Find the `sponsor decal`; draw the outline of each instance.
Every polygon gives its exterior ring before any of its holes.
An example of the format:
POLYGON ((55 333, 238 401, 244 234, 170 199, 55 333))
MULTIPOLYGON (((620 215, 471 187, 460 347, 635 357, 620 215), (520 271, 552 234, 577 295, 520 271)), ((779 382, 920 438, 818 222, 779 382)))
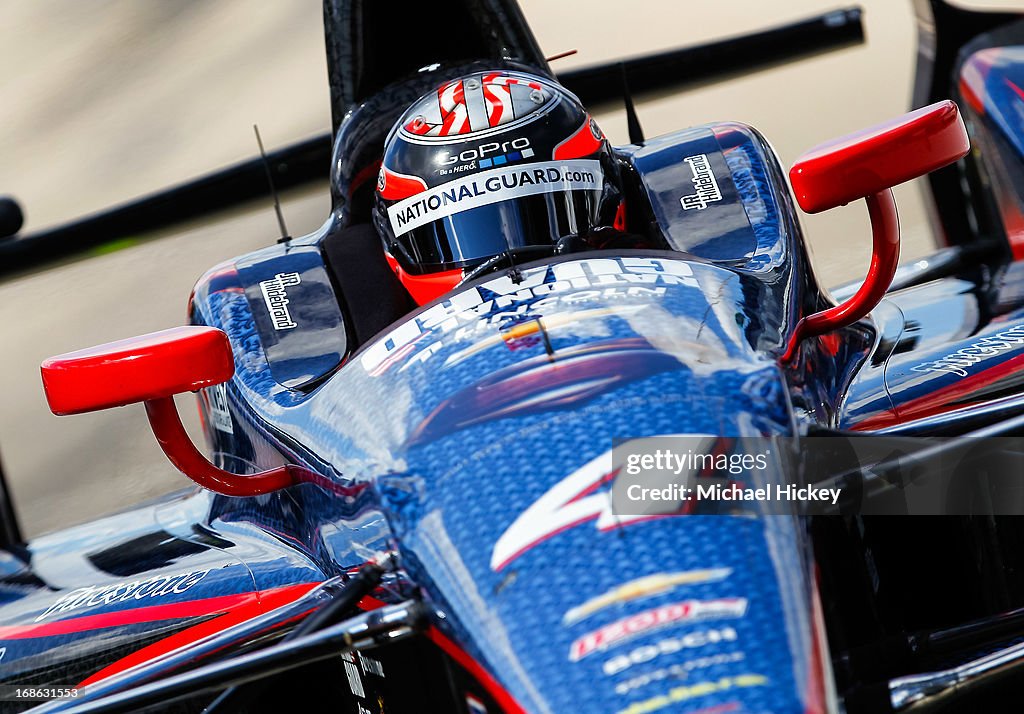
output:
POLYGON ((689 701, 708 695, 737 689, 764 686, 768 684, 768 678, 759 674, 743 674, 673 688, 666 693, 643 701, 633 703, 629 707, 619 710, 618 714, 647 714, 661 710, 675 704, 689 701))
POLYGON ((351 693, 358 698, 365 698, 366 694, 362 683, 362 679, 358 668, 355 661, 355 657, 353 653, 346 653, 341 655, 348 684, 351 693))
POLYGON ((706 153, 684 158, 683 161, 689 165, 693 176, 691 180, 696 193, 680 197, 680 202, 684 211, 693 209, 700 210, 706 209, 710 203, 720 201, 723 197, 706 153))
POLYGON ((1024 343, 1024 325, 1018 325, 1011 328, 977 340, 969 345, 939 359, 912 367, 911 371, 949 373, 964 377, 968 375, 967 369, 985 360, 1015 349, 1024 343))
POLYGON ((596 521, 596 528, 602 533, 651 519, 650 514, 628 515, 614 513, 611 492, 603 487, 612 485, 622 466, 614 464, 610 450, 592 460, 554 486, 518 517, 505 531, 497 541, 492 552, 491 569, 498 572, 515 559, 542 542, 568 529, 590 521, 596 521))
POLYGON ((485 705, 482 701, 471 694, 467 693, 465 696, 467 707, 470 714, 487 714, 487 709, 485 705))
POLYGON ((527 158, 531 158, 535 155, 529 137, 519 137, 511 140, 501 141, 485 142, 475 147, 471 147, 456 153, 449 151, 442 151, 438 156, 437 162, 443 166, 435 172, 439 175, 448 175, 478 168, 482 169, 500 166, 527 158))
POLYGON ((727 702, 728 703, 708 707, 693 711, 691 714, 727 714, 733 712, 741 711, 741 703, 737 701, 727 702))
POLYGON ((569 660, 575 661, 633 638, 683 623, 726 618, 738 618, 744 615, 748 604, 746 598, 722 598, 711 600, 689 600, 665 605, 626 617, 580 637, 570 647, 569 660))
POLYGON ((505 530, 496 543, 492 552, 491 569, 498 572, 533 547, 566 530, 595 519, 597 529, 603 532, 622 527, 636 519, 629 516, 621 517, 613 513, 611 493, 601 487, 612 482, 620 470, 612 465, 611 452, 607 452, 589 462, 554 486, 525 511, 505 530))
POLYGON ((535 152, 530 148, 526 148, 521 151, 512 152, 507 154, 480 160, 480 169, 487 168, 493 166, 499 166, 526 158, 532 158, 535 152))
POLYGON ((663 655, 669 655, 690 649, 697 649, 707 645, 723 642, 734 642, 738 639, 736 631, 731 626, 715 629, 692 632, 676 637, 667 638, 655 643, 637 647, 627 653, 621 654, 611 658, 603 663, 602 668, 605 674, 609 676, 620 673, 635 665, 652 661, 663 655))
MULTIPOLYGON (((523 349, 529 349, 543 343, 551 347, 546 327, 540 317, 520 320, 516 319, 499 328, 500 335, 507 348, 511 351, 515 351, 523 349)), ((473 353, 477 353, 478 349, 473 349, 473 353)))
POLYGON ((260 282, 259 285, 268 311, 271 317, 274 329, 280 331, 294 328, 298 326, 292 319, 288 308, 289 300, 287 296, 287 288, 297 285, 301 282, 300 274, 292 272, 293 273, 278 273, 274 278, 260 282))
POLYGON ((447 182, 397 202, 386 210, 394 235, 401 235, 418 227, 461 212, 507 200, 539 194, 581 190, 601 190, 603 185, 603 171, 599 161, 590 159, 540 162, 523 165, 494 168, 447 182))
POLYGON ((226 384, 219 384, 206 389, 209 401, 209 411, 212 423, 215 429, 222 431, 228 434, 233 434, 233 420, 228 405, 227 388, 226 384))
POLYGON ((361 653, 344 653, 341 657, 350 691, 354 696, 361 698, 366 697, 362 679, 362 675, 373 675, 384 678, 384 673, 382 665, 378 660, 368 657, 361 653))
POLYGON ((405 362, 402 369, 426 360, 443 347, 449 337, 455 341, 471 340, 481 333, 490 334, 513 319, 526 317, 530 312, 563 306, 562 301, 575 306, 588 300, 623 301, 642 299, 646 302, 664 293, 664 285, 699 287, 689 264, 678 260, 642 257, 584 259, 524 270, 518 283, 506 274, 460 292, 408 320, 374 342, 363 351, 360 361, 367 373, 377 377, 414 352, 416 356, 405 362))
POLYGON ((385 679, 385 675, 383 667, 379 660, 369 657, 360 652, 361 653, 357 653, 358 660, 363 673, 367 675, 374 675, 385 679))
POLYGON ((672 679, 685 680, 693 670, 702 669, 719 665, 730 664, 745 660, 745 655, 742 651, 732 653, 711 655, 688 661, 682 664, 675 664, 633 677, 617 684, 614 689, 617 694, 623 695, 656 682, 672 679))
POLYGON ((131 599, 135 601, 184 593, 201 581, 211 570, 207 569, 199 571, 189 571, 175 575, 155 576, 144 580, 125 582, 100 587, 92 586, 73 590, 62 596, 45 611, 35 619, 37 623, 55 614, 62 614, 82 608, 104 606, 127 601, 131 599))
POLYGON ((568 626, 574 624, 607 607, 668 592, 679 586, 719 581, 728 577, 732 571, 728 568, 719 568, 670 573, 659 573, 639 578, 616 587, 569 610, 563 618, 563 624, 568 626))

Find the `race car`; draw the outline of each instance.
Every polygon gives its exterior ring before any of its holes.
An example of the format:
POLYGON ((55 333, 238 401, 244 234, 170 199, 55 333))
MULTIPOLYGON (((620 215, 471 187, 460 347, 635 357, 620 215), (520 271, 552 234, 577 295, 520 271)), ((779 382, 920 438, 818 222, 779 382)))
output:
MULTIPOLYGON (((335 125, 331 172, 333 210, 321 229, 211 267, 189 298, 189 324, 49 358, 40 369, 51 411, 64 416, 142 402, 163 452, 195 490, 23 543, 8 512, 0 577, 0 704, 17 711, 46 699, 35 711, 272 711, 324 706, 351 712, 743 712, 1016 711, 1024 652, 1020 455, 1024 407, 1017 367, 1024 354, 1020 236, 1024 28, 1015 16, 969 12, 931 0, 929 63, 920 64, 918 109, 811 150, 786 171, 756 128, 722 121, 646 138, 633 116, 630 145, 612 147, 585 108, 586 74, 554 76, 514 2, 456 3, 474 44, 439 47, 423 17, 402 26, 382 7, 326 0, 325 19, 335 125), (864 199, 870 212, 873 254, 867 279, 830 297, 810 271, 798 211, 821 212, 864 199), (930 174, 945 247, 931 258, 901 268, 894 186, 930 174), (173 396, 197 391, 208 450, 199 450, 182 427, 173 396), (405 54, 386 53, 383 35, 404 37, 405 54)), ((13 261, 33 261, 63 240, 52 233, 2 244, 13 261)), ((690 54, 632 64, 634 87, 690 54)), ((858 18, 849 13, 800 27, 824 32, 858 18)))

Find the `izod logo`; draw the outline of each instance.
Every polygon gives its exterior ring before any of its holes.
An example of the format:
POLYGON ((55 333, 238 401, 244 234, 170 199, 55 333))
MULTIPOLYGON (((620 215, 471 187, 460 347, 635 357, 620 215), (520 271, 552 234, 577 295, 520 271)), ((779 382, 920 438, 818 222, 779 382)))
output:
POLYGON ((723 598, 712 600, 690 600, 669 604, 626 617, 585 635, 572 644, 569 657, 570 661, 577 661, 595 652, 604 650, 625 640, 670 626, 685 622, 742 617, 745 613, 747 606, 747 600, 743 598, 723 598))

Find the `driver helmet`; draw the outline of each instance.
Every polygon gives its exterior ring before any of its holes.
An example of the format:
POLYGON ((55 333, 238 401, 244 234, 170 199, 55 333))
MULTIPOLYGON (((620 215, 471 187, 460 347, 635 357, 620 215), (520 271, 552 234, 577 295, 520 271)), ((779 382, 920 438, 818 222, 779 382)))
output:
POLYGON ((481 71, 447 82, 415 102, 393 127, 387 138, 375 196, 374 221, 383 239, 389 264, 417 303, 423 305, 456 287, 466 271, 507 252, 523 256, 551 254, 568 239, 583 238, 602 228, 624 227, 624 208, 617 166, 608 141, 599 127, 575 96, 548 78, 517 71, 481 71))

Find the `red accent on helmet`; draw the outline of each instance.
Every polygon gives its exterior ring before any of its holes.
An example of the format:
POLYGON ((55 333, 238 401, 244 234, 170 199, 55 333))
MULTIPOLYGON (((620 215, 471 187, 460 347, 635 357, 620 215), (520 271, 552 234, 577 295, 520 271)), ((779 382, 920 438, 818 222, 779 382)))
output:
POLYGON ((484 76, 482 80, 482 88, 490 127, 495 127, 512 118, 513 112, 512 97, 508 86, 515 85, 523 85, 539 92, 544 90, 540 83, 509 76, 501 72, 494 72, 484 76), (510 119, 503 119, 507 113, 510 119))
POLYGON ((438 98, 443 123, 439 135, 446 136, 467 133, 471 130, 469 118, 469 112, 466 102, 464 85, 462 79, 442 86, 438 91, 438 98))
POLYGON ((384 252, 387 262, 400 281, 418 305, 424 305, 451 291, 463 278, 462 270, 458 269, 422 275, 415 275, 407 273, 390 253, 384 252))
POLYGON ((582 126, 571 136, 556 146, 553 153, 553 160, 564 160, 578 158, 591 155, 598 152, 602 148, 603 134, 599 139, 590 128, 593 122, 592 118, 588 115, 582 126))
POLYGON ((389 200, 401 200, 427 190, 427 185, 423 179, 416 176, 401 174, 382 168, 381 176, 383 181, 377 188, 382 198, 389 200))
POLYGON ((486 75, 482 82, 484 99, 487 109, 489 126, 494 127, 499 125, 506 110, 511 111, 511 94, 507 87, 507 82, 500 82, 501 74, 496 72, 486 75))
POLYGON ((431 131, 436 126, 426 122, 422 117, 416 117, 405 125, 405 129, 415 135, 424 135, 431 131))

